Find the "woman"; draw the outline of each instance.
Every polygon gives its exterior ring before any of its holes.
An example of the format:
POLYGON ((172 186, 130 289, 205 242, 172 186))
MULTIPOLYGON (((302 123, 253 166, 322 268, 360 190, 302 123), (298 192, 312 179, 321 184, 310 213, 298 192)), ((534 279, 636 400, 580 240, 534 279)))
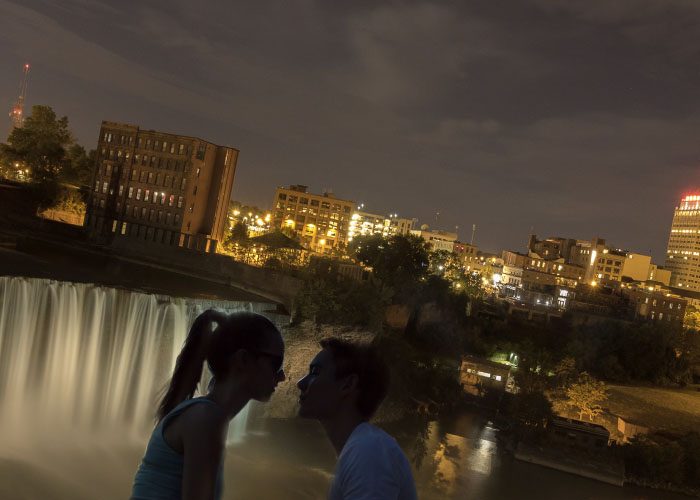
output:
POLYGON ((132 491, 132 500, 176 499, 190 500, 219 499, 222 491, 222 469, 226 438, 229 422, 251 400, 268 401, 278 383, 286 379, 282 367, 284 352, 284 344, 280 333, 273 323, 261 315, 245 312, 228 315, 209 309, 196 318, 177 361, 171 381, 157 412, 157 424, 148 443, 147 449, 136 475, 132 491), (206 396, 193 398, 205 360, 213 376, 206 396), (218 326, 212 332, 213 323, 218 326))

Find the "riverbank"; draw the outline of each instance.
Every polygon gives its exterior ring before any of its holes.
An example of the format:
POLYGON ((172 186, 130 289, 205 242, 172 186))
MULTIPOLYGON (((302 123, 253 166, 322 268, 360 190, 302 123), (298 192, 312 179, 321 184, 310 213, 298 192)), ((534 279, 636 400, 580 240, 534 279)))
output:
POLYGON ((616 486, 623 487, 625 479, 624 465, 621 460, 605 455, 593 456, 576 453, 569 449, 529 445, 524 443, 519 443, 514 453, 516 459, 600 481, 616 486))

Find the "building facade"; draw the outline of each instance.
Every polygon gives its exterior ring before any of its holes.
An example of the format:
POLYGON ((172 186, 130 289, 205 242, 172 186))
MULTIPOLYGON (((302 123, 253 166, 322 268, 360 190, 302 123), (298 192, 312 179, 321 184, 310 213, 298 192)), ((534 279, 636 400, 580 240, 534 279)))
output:
POLYGON ((88 203, 85 228, 92 239, 110 243, 115 238, 125 238, 210 252, 215 251, 217 243, 223 239, 227 224, 227 214, 239 150, 220 146, 197 138, 142 129, 137 126, 104 121, 101 126, 91 193, 88 203))
POLYGON ((671 286, 700 292, 700 195, 689 195, 683 197, 679 205, 675 209, 668 242, 665 268, 671 271, 671 286))
POLYGON ((410 233, 421 238, 427 242, 430 248, 430 251, 438 251, 443 250, 452 253, 454 250, 454 245, 458 237, 457 233, 439 230, 431 230, 425 225, 418 230, 411 230, 410 233))
POLYGON ((332 193, 326 192, 320 195, 309 193, 306 185, 294 185, 287 187, 281 187, 277 188, 273 202, 273 228, 292 230, 309 249, 321 254, 330 254, 336 251, 344 251, 347 245, 351 216, 356 205, 354 201, 340 199, 335 197, 332 193))
POLYGON ((348 236, 348 243, 358 236, 379 235, 386 237, 397 235, 406 235, 412 230, 417 219, 400 218, 395 214, 391 214, 387 216, 369 213, 360 210, 353 212, 349 225, 348 236))

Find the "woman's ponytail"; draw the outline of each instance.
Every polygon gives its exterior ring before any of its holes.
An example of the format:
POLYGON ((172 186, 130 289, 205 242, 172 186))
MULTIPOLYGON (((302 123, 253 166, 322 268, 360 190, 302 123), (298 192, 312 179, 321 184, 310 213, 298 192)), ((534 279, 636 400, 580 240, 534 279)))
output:
POLYGON ((156 414, 157 421, 161 420, 181 402, 193 396, 201 377, 204 362, 207 358, 211 337, 212 323, 222 324, 228 317, 224 314, 211 309, 199 315, 192 324, 183 347, 177 358, 172 378, 166 392, 161 401, 156 414))

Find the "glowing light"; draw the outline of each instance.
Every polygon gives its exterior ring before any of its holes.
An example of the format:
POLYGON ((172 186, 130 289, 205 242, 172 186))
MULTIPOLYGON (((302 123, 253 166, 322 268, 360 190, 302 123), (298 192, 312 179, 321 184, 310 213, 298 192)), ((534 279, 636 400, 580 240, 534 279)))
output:
POLYGON ((596 285, 597 287, 597 282, 595 281, 591 281, 591 286, 595 287, 596 285))
POLYGON ((240 215, 240 211, 238 210, 234 210, 233 213, 234 216, 238 216, 240 215))
POLYGON ((269 214, 266 214, 264 219, 266 223, 267 222, 270 222, 271 218, 271 214, 267 213, 269 214))
POLYGON ((326 244, 326 240, 324 239, 320 239, 318 243, 322 246, 326 244))

